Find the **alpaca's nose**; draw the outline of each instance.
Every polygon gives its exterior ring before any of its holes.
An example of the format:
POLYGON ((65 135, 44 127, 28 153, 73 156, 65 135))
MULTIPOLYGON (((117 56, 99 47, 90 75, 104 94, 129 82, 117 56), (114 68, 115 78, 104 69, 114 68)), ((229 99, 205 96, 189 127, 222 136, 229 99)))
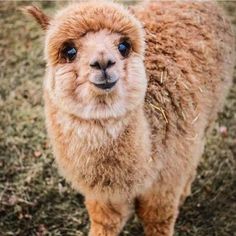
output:
POLYGON ((99 51, 92 59, 89 64, 91 68, 95 69, 99 73, 92 73, 92 75, 95 75, 89 77, 90 82, 96 86, 97 87, 104 90, 109 90, 113 87, 114 87, 116 83, 118 80, 118 76, 115 75, 114 71, 107 70, 116 64, 116 62, 114 57, 110 54, 105 51, 99 51))
POLYGON ((108 58, 110 59, 106 59, 102 58, 103 59, 97 59, 93 60, 90 64, 90 68, 91 66, 92 68, 105 71, 107 69, 111 67, 116 63, 114 59, 108 58))

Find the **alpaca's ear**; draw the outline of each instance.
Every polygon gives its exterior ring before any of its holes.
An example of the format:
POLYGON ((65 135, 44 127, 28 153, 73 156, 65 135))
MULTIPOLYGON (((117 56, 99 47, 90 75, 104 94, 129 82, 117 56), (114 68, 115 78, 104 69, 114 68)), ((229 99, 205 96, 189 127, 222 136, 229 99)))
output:
POLYGON ((24 13, 32 15, 40 25, 41 26, 43 30, 47 30, 48 27, 50 23, 50 17, 48 17, 45 13, 44 14, 42 10, 35 6, 26 6, 21 8, 22 12, 24 12, 24 13))

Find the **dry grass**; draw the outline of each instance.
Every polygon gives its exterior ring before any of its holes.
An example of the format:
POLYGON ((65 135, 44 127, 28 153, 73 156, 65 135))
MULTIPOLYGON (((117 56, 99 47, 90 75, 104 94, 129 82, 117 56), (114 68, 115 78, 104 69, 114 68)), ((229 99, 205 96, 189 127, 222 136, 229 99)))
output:
MULTIPOLYGON (((74 235, 86 235, 89 226, 87 213, 83 204, 83 197, 76 193, 58 176, 46 135, 44 124, 42 96, 42 80, 44 69, 41 32, 35 23, 28 20, 16 10, 19 5, 26 5, 30 2, 0 2, 0 128, 0 235, 26 236, 31 235, 61 235, 65 236, 74 235)), ((206 236, 230 236, 235 235, 236 219, 236 163, 236 80, 228 98, 224 112, 220 115, 213 133, 208 141, 205 153, 198 171, 198 176, 193 187, 193 193, 182 209, 176 227, 177 231, 176 235, 185 236, 189 235, 206 236)), ((125 228, 122 235, 142 235, 142 229, 136 218, 133 218, 125 228)), ((236 2, 220 2, 227 9, 236 27, 236 2)), ((54 2, 41 2, 37 4, 49 11, 57 6, 54 2)))

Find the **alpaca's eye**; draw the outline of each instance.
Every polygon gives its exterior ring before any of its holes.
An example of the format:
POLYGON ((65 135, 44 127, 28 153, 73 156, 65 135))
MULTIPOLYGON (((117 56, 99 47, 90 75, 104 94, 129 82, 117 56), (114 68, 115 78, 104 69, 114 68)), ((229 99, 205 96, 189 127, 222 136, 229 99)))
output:
POLYGON ((77 52, 77 50, 73 44, 67 44, 69 45, 65 45, 62 51, 62 55, 63 54, 62 56, 66 59, 67 62, 71 62, 75 59, 77 52))
POLYGON ((131 47, 130 43, 126 41, 121 42, 118 46, 118 49, 120 53, 123 57, 127 57, 129 54, 131 47))

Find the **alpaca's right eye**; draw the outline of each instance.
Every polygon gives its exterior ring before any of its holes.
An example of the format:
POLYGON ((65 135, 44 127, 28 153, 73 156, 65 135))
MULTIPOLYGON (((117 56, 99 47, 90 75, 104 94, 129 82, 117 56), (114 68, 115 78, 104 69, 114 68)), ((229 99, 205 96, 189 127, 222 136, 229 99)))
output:
POLYGON ((66 59, 67 62, 71 62, 75 59, 77 52, 77 50, 75 46, 73 45, 75 44, 66 44, 68 45, 64 45, 62 52, 62 57, 66 59))

